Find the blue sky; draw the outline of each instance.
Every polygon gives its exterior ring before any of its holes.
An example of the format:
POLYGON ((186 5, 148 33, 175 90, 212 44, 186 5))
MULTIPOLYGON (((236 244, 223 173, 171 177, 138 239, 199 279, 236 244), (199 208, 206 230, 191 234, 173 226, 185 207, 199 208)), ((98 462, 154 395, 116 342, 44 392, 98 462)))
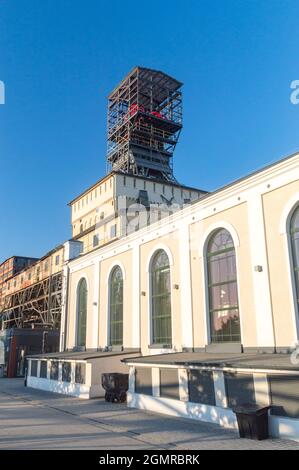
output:
POLYGON ((298 43, 299 0, 216 0, 212 2, 203 0, 154 0, 150 2, 109 0, 0 0, 0 78, 6 85, 6 104, 0 106, 0 188, 1 213, 0 236, 0 261, 12 255, 39 256, 71 236, 68 201, 105 174, 106 130, 106 96, 119 81, 135 64, 160 69, 184 82, 184 127, 174 158, 175 173, 180 182, 208 190, 212 190, 299 149, 299 107, 290 103, 290 83, 299 78, 298 43))

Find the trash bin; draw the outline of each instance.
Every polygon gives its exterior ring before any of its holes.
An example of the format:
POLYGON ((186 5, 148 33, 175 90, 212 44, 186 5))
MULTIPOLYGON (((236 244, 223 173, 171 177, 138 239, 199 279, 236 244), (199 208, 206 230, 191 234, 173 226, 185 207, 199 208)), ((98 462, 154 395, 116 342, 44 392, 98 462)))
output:
POLYGON ((105 391, 105 400, 112 403, 115 402, 126 402, 126 393, 128 389, 128 374, 118 373, 103 373, 101 382, 103 387, 105 391))
POLYGON ((268 414, 269 406, 263 407, 259 405, 251 404, 244 404, 239 406, 238 406, 233 409, 237 417, 240 438, 246 438, 258 440, 263 440, 269 438, 268 425, 268 414))

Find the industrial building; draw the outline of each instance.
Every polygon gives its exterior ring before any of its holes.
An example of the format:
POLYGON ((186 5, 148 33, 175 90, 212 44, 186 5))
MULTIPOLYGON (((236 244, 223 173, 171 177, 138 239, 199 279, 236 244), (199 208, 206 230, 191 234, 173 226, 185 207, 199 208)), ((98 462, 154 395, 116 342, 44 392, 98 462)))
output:
POLYGON ((99 380, 102 372, 130 371, 128 406, 215 423, 228 428, 237 428, 234 405, 244 402, 271 406, 269 417, 271 435, 299 439, 299 368, 296 349, 299 334, 298 279, 299 244, 299 153, 292 155, 211 193, 181 185, 175 177, 172 164, 173 152, 182 128, 182 84, 162 72, 136 66, 108 97, 108 175, 70 202, 73 231, 73 239, 64 245, 63 282, 61 308, 60 351, 28 357, 28 386, 86 398, 103 395, 99 380))
POLYGON ((5 297, 6 289, 10 290, 10 282, 11 278, 15 276, 19 272, 32 264, 38 260, 35 258, 31 258, 16 256, 14 256, 1 263, 0 268, 0 302, 4 295, 5 297))
POLYGON ((0 359, 1 373, 9 377, 22 376, 25 372, 25 358, 27 354, 59 350, 59 334, 61 311, 62 267, 64 247, 60 246, 40 259, 25 258, 15 257, 5 262, 4 266, 8 264, 12 266, 10 274, 3 279, 0 297, 0 359))

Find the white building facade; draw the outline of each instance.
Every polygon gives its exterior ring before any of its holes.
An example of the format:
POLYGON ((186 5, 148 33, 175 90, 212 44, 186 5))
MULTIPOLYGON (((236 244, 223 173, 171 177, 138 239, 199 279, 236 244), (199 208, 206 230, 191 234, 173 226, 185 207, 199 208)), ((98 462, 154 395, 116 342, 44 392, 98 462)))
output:
MULTIPOLYGON (((298 338, 299 235, 299 154, 296 154, 210 194, 202 194, 191 204, 152 224, 74 258, 65 265, 65 304, 61 327, 61 357, 54 360, 59 363, 56 383, 64 393, 71 393, 70 383, 75 384, 75 361, 97 363, 95 381, 99 379, 103 351, 115 354, 124 370, 130 371, 129 405, 160 412, 214 422, 224 426, 237 427, 232 407, 243 399, 274 407, 270 418, 272 435, 299 438, 299 366, 290 359, 298 338), (62 361, 71 361, 69 381, 63 391, 62 361), (285 399, 279 404, 280 389, 285 392, 285 399), (69 358, 63 358, 63 354, 74 354, 69 358)), ((34 366, 34 376, 29 369, 28 384, 40 388, 49 387, 52 359, 48 357, 43 379, 38 371, 40 365, 34 366)), ((95 384, 89 378, 89 386, 80 383, 73 394, 87 397, 97 395, 95 384), (84 385, 84 393, 79 392, 84 385)), ((41 357, 29 360, 31 369, 34 362, 41 363, 41 357)))

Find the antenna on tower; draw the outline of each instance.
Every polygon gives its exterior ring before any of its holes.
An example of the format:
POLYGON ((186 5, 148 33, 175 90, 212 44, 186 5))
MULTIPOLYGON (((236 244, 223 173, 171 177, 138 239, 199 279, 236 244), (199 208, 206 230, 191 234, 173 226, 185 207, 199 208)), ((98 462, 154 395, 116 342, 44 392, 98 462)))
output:
POLYGON ((182 83, 162 72, 142 67, 135 67, 108 96, 108 137, 107 160, 107 171, 113 170, 129 174, 165 181, 176 182, 173 172, 172 156, 182 128, 182 96, 181 91, 182 83))

